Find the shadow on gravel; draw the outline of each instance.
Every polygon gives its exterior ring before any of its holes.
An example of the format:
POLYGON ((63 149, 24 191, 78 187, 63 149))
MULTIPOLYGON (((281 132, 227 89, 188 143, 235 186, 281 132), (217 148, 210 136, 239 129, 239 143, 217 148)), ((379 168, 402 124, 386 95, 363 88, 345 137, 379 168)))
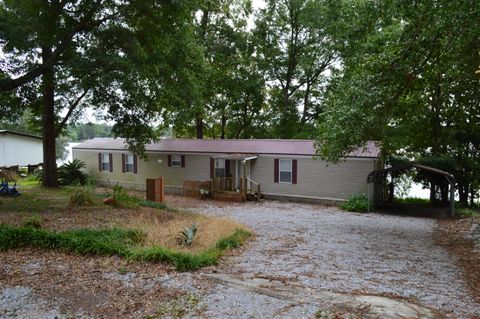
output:
POLYGON ((385 214, 403 216, 424 218, 441 219, 449 217, 449 208, 441 206, 420 204, 400 203, 386 203, 378 208, 378 212, 385 214))

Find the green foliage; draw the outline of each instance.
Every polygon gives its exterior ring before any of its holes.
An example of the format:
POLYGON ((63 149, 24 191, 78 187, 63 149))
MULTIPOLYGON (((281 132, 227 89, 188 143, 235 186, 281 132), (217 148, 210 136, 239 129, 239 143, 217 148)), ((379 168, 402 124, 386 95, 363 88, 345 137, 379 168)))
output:
POLYGON ((429 199, 413 197, 407 197, 405 198, 396 198, 395 200, 396 202, 414 204, 430 204, 430 200, 429 199))
POLYGON ((184 228, 180 233, 180 235, 178 239, 180 245, 187 246, 191 246, 195 238, 197 230, 197 227, 194 222, 191 227, 184 227, 184 228))
POLYGON ((8 225, 0 224, 0 251, 28 247, 48 249, 56 249, 83 255, 116 255, 134 260, 168 263, 175 266, 176 270, 183 271, 195 270, 216 263, 225 250, 241 246, 251 234, 242 230, 236 230, 231 236, 221 239, 215 247, 200 252, 195 254, 175 251, 156 246, 148 247, 141 247, 145 236, 141 233, 133 230, 115 229, 96 230, 86 229, 72 230, 60 232, 51 231, 29 227, 15 227, 8 225))
POLYGON ((38 186, 41 180, 41 171, 38 170, 37 172, 26 176, 18 181, 18 184, 22 186, 22 187, 29 186, 38 186))
POLYGON ((168 206, 166 204, 162 203, 155 202, 151 201, 141 201, 141 206, 154 208, 164 210, 169 210, 168 206))
POLYGON ((177 270, 182 271, 194 270, 211 265, 216 263, 220 255, 219 251, 210 249, 196 254, 180 252, 156 246, 137 250, 131 255, 132 259, 144 261, 157 262, 165 263, 174 265, 177 270))
POLYGON ((100 230, 83 229, 60 232, 56 232, 28 227, 15 227, 2 224, 0 227, 0 251, 3 251, 16 248, 33 247, 47 249, 57 249, 78 254, 97 255, 111 255, 128 256, 129 248, 142 242, 143 238, 142 234, 136 231, 116 229, 100 230))
POLYGON ((459 208, 461 209, 456 209, 456 215, 462 218, 480 218, 480 211, 479 209, 463 208, 459 208))
POLYGON ((84 186, 80 187, 75 187, 70 195, 69 204, 73 206, 90 206, 95 204, 96 200, 96 198, 95 193, 93 188, 88 186, 84 186))
POLYGON ((88 180, 88 175, 82 171, 86 166, 85 162, 78 159, 75 159, 72 161, 64 164, 58 168, 58 177, 60 185, 85 185, 88 180))
POLYGON ((256 27, 253 32, 257 46, 259 66, 271 89, 268 93, 270 100, 268 119, 273 125, 272 133, 274 137, 288 138, 299 137, 313 137, 309 134, 315 131, 316 122, 319 116, 323 111, 322 98, 327 78, 322 74, 328 70, 332 70, 332 63, 335 59, 336 54, 335 43, 336 39, 329 34, 335 29, 337 10, 333 2, 325 1, 284 0, 278 1, 269 0, 256 17, 256 27))
POLYGON ((22 223, 22 224, 23 227, 38 228, 36 229, 41 228, 44 221, 42 217, 38 215, 34 214, 25 219, 22 223))
POLYGON ((110 125, 102 123, 94 123, 88 122, 90 123, 83 123, 73 124, 68 126, 68 133, 71 137, 73 141, 77 142, 95 138, 96 137, 113 137, 112 131, 112 127, 110 125))
MULTIPOLYGON (((454 6, 447 0, 435 1, 427 0, 420 3, 412 2, 339 1, 340 11, 338 18, 341 26, 335 36, 343 40, 339 49, 343 68, 333 74, 325 100, 325 113, 320 120, 318 151, 322 158, 334 162, 339 160, 355 148, 363 146, 368 139, 381 141, 383 156, 399 154, 415 160, 430 158, 452 159, 454 165, 444 169, 454 174, 461 201, 466 205, 468 196, 472 199, 478 196, 480 172, 478 159, 480 155, 480 130, 476 124, 480 115, 478 81, 475 71, 478 66, 478 49, 474 44, 480 35, 480 28, 471 28, 468 21, 480 20, 480 8, 473 9, 469 1, 461 2, 454 6)), ((445 185, 438 183, 433 175, 429 177, 422 173, 421 179, 424 184, 433 182, 432 195, 445 201, 445 185)))
MULTIPOLYGON (((340 205, 340 208, 343 210, 353 212, 367 212, 368 210, 369 204, 367 196, 364 194, 357 194, 353 195, 347 200, 340 205)), ((370 205, 370 209, 372 210, 373 209, 372 205, 370 205)))
POLYGON ((252 234, 242 229, 238 229, 231 235, 220 239, 214 247, 196 254, 177 252, 160 247, 149 247, 138 250, 131 256, 131 258, 144 261, 163 262, 173 264, 177 270, 182 271, 194 270, 214 264, 218 261, 219 258, 225 250, 240 247, 252 234))
POLYGON ((122 207, 131 208, 139 207, 142 202, 142 200, 134 196, 129 195, 126 190, 122 186, 118 185, 116 185, 112 187, 113 193, 114 205, 118 207, 122 207))
POLYGON ((217 249, 222 250, 233 249, 242 246, 246 239, 248 239, 252 234, 248 231, 241 229, 237 229, 233 234, 227 237, 221 239, 217 242, 216 247, 217 249))

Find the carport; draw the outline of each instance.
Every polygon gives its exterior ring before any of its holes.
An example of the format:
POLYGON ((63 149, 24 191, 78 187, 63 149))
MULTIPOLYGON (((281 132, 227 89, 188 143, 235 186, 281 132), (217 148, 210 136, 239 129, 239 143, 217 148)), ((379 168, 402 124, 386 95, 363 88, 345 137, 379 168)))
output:
POLYGON ((405 172, 413 168, 426 171, 443 176, 450 185, 450 216, 453 217, 454 215, 455 188, 455 179, 453 175, 445 171, 428 166, 423 165, 412 162, 411 163, 399 164, 394 166, 379 170, 372 171, 367 178, 367 184, 373 183, 380 182, 384 181, 388 174, 400 172, 405 172))

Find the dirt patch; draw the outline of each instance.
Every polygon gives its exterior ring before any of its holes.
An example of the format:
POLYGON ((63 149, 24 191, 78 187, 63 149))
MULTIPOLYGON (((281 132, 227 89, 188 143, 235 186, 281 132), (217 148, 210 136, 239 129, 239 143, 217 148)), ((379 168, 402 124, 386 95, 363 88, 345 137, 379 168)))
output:
MULTIPOLYGON (((476 246, 476 235, 474 234, 479 226, 480 219, 467 218, 465 219, 456 220, 452 219, 439 221, 438 226, 438 231, 436 234, 436 239, 437 243, 448 250, 452 254, 457 257, 456 260, 457 265, 462 269, 464 278, 466 283, 477 303, 480 303, 480 252, 476 246)), ((480 310, 479 313, 476 318, 480 318, 480 310)))
MULTIPOLYGON (((0 257, 2 263, 0 267, 0 288, 13 287, 28 287, 34 294, 37 299, 43 300, 44 308, 56 309, 68 317, 125 318, 142 318, 158 312, 162 305, 190 293, 195 292, 202 293, 196 286, 182 286, 177 283, 176 273, 169 267, 157 264, 130 263, 117 257, 88 257, 68 255, 56 252, 47 252, 27 249, 17 251, 1 252, 0 257)), ((180 280, 184 285, 186 280, 180 280)))

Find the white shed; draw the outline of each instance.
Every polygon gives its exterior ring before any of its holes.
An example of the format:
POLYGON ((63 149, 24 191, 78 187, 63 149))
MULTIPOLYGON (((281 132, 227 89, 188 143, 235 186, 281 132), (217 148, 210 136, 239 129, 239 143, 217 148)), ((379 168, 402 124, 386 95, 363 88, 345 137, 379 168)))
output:
POLYGON ((43 147, 42 138, 38 136, 6 130, 0 130, 0 167, 37 165, 43 162, 43 147))

